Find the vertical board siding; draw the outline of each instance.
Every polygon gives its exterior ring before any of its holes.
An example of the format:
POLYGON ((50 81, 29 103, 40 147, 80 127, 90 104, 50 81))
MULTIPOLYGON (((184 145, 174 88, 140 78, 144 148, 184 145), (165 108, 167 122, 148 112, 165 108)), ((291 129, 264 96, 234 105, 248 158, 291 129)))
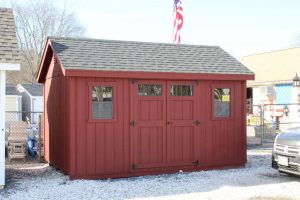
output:
POLYGON ((76 100, 76 127, 77 129, 76 134, 76 165, 77 175, 86 175, 87 173, 86 169, 87 159, 86 161, 87 155, 86 143, 87 138, 86 127, 87 123, 86 116, 87 112, 86 107, 87 100, 86 102, 87 97, 85 96, 86 92, 86 83, 85 78, 77 78, 76 83, 76 88, 77 92, 75 98, 74 96, 74 100, 76 100))
POLYGON ((205 159, 206 165, 211 166, 219 166, 234 165, 243 164, 245 160, 246 154, 246 145, 245 141, 246 137, 245 128, 245 114, 244 110, 246 104, 244 103, 245 93, 245 82, 243 81, 225 82, 227 81, 207 81, 206 84, 206 113, 206 118, 205 127, 206 125, 205 138, 205 159), (225 119, 220 119, 220 120, 213 118, 213 114, 212 109, 213 103, 211 87, 215 83, 223 85, 233 84, 233 88, 231 99, 233 108, 233 112, 231 118, 225 119))
POLYGON ((246 127, 245 122, 246 124, 247 108, 246 106, 247 102, 247 88, 245 80, 244 82, 241 82, 241 86, 240 88, 242 96, 241 109, 241 134, 242 138, 241 149, 241 163, 246 163, 247 161, 247 136, 246 127))
POLYGON ((67 98, 66 96, 67 101, 66 105, 68 105, 66 118, 68 119, 67 130, 68 132, 69 148, 68 148, 70 153, 68 154, 69 170, 69 174, 71 175, 75 175, 77 166, 76 165, 76 154, 77 156, 76 141, 77 130, 76 123, 76 114, 77 116, 76 105, 74 99, 76 96, 76 79, 74 78, 66 77, 66 90, 67 98))
POLYGON ((45 83, 45 130, 44 128, 45 134, 45 157, 51 164, 64 170, 64 171, 68 171, 67 154, 68 150, 66 148, 68 144, 68 138, 64 136, 66 135, 65 116, 64 104, 65 98, 65 92, 64 88, 65 81, 64 77, 60 76, 59 77, 55 77, 47 79, 45 83))
MULTIPOLYGON (((123 101, 117 101, 116 105, 116 109, 118 110, 122 110, 119 112, 117 112, 117 120, 115 130, 115 147, 117 147, 115 153, 115 171, 118 172, 123 172, 124 166, 124 154, 123 156, 124 150, 124 128, 123 130, 124 122, 124 112, 121 111, 123 111, 124 103, 124 95, 123 84, 124 84, 122 80, 117 80, 116 82, 118 87, 116 89, 116 98, 114 99, 118 99, 119 96, 123 101)), ((129 153, 129 151, 126 152, 129 153)))
POLYGON ((123 113, 130 114, 126 107, 130 105, 124 106, 125 103, 129 104, 129 94, 124 93, 130 89, 125 87, 123 80, 95 78, 88 78, 78 77, 74 78, 76 82, 76 93, 72 93, 76 108, 75 118, 76 122, 76 158, 72 160, 76 166, 76 170, 73 176, 92 176, 104 174, 123 173, 129 170, 129 141, 126 145, 126 140, 129 140, 129 132, 124 130, 129 128, 123 120, 130 118, 123 113), (115 82, 116 84, 114 95, 115 93, 114 101, 116 101, 114 108, 117 110, 115 118, 113 121, 89 121, 91 118, 89 111, 89 95, 91 95, 89 91, 89 82, 97 83, 98 82, 115 82), (124 100, 124 96, 127 96, 127 100, 124 100), (125 140, 124 133, 127 135, 125 140))
POLYGON ((50 162, 49 157, 49 136, 50 132, 49 125, 49 117, 48 110, 50 110, 50 104, 48 104, 46 103, 50 101, 49 100, 50 96, 49 98, 50 92, 49 94, 50 86, 50 80, 46 80, 44 84, 44 121, 43 119, 44 125, 43 133, 44 139, 44 159, 48 162, 50 162))
POLYGON ((105 159, 105 139, 105 124, 101 123, 95 125, 96 127, 95 133, 96 137, 95 136, 96 142, 95 158, 96 162, 95 164, 96 166, 96 172, 104 172, 105 166, 104 167, 105 159))
POLYGON ((95 156, 97 152, 96 151, 95 140, 96 142, 95 124, 88 123, 87 125, 86 138, 86 143, 87 147, 86 151, 87 173, 88 175, 92 175, 96 173, 96 156, 95 156))
POLYGON ((123 108, 123 120, 121 119, 119 119, 123 121, 123 127, 122 125, 123 131, 123 156, 123 168, 120 170, 127 172, 131 171, 130 170, 130 155, 133 155, 131 154, 130 143, 130 129, 129 125, 130 119, 130 100, 131 102, 130 95, 130 82, 128 79, 124 79, 123 84, 124 97, 123 102, 120 102, 120 106, 121 105, 119 108, 123 108))

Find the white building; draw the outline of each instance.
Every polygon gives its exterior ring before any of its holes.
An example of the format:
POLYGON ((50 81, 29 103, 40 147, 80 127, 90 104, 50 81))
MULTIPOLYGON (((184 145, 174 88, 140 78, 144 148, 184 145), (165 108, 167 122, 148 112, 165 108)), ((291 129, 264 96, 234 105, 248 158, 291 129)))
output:
POLYGON ((23 119, 24 121, 26 117, 30 120, 31 123, 37 123, 39 118, 44 109, 43 89, 43 85, 41 84, 17 84, 17 89, 20 93, 22 97, 22 102, 23 119))
POLYGON ((16 87, 12 85, 7 85, 6 88, 5 103, 6 101, 5 108, 5 113, 6 111, 5 118, 6 122, 17 121, 21 121, 22 119, 22 98, 21 94, 17 91, 16 87))
POLYGON ((5 107, 6 105, 5 100, 6 100, 5 96, 6 92, 6 70, 20 70, 20 58, 19 54, 15 29, 14 19, 12 10, 7 8, 0 8, 0 188, 4 188, 5 182, 5 107))
MULTIPOLYGON (((265 120, 269 123, 277 124, 281 123, 280 128, 282 130, 294 125, 291 123, 298 123, 294 116, 293 118, 289 113, 285 114, 286 109, 290 112, 298 109, 298 105, 291 105, 294 104, 300 104, 300 101, 293 98, 293 94, 296 91, 293 86, 293 79, 297 73, 300 74, 300 47, 296 47, 292 48, 284 49, 269 52, 265 52, 243 57, 240 61, 255 73, 255 81, 247 81, 247 95, 248 101, 255 105, 266 105, 264 114, 265 120)), ((259 115, 257 106, 253 106, 253 115, 259 115)))

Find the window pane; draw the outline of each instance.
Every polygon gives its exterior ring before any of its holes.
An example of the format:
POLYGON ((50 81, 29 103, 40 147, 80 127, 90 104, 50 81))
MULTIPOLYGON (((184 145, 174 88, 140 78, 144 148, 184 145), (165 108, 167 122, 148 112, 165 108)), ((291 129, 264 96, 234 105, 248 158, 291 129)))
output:
POLYGON ((141 96, 161 96, 162 94, 162 85, 160 84, 139 84, 138 87, 138 95, 141 96))
POLYGON ((193 86, 191 85, 172 85, 171 88, 170 95, 173 96, 193 96, 193 86))
POLYGON ((228 88, 218 88, 214 89, 214 116, 217 117, 229 117, 230 115, 230 89, 228 88))
POLYGON ((92 109, 93 119, 112 119, 113 117, 113 95, 112 90, 113 92, 113 87, 109 86, 93 86, 92 91, 92 109))

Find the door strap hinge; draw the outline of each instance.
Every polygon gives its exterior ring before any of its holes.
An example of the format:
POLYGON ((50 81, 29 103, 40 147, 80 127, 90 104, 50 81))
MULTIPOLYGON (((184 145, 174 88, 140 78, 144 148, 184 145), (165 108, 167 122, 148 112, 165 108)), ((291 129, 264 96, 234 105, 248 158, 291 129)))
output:
POLYGON ((133 119, 130 123, 131 126, 134 127, 136 126, 136 123, 133 119))
POLYGON ((134 84, 138 81, 133 79, 132 79, 131 82, 131 84, 134 84))
POLYGON ((199 166, 200 164, 199 160, 197 160, 193 162, 194 165, 199 166))
POLYGON ((131 168, 133 169, 131 170, 136 170, 138 166, 136 164, 132 164, 131 168))
POLYGON ((193 124, 197 126, 200 125, 200 121, 199 120, 195 120, 194 122, 193 120, 193 124))

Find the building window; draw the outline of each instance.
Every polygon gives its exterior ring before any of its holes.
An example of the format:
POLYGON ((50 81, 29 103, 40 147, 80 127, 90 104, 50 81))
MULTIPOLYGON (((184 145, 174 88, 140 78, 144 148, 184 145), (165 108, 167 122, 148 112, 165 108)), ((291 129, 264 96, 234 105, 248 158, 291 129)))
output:
POLYGON ((138 87, 138 95, 141 96, 162 96, 162 85, 160 84, 139 84, 138 87))
POLYGON ((193 86, 191 85, 173 85, 171 86, 170 95, 173 96, 193 96, 193 86))
POLYGON ((113 119, 113 87, 111 86, 92 86, 92 115, 93 119, 113 119))
POLYGON ((216 88, 213 90, 214 102, 214 117, 230 117, 231 113, 230 112, 231 108, 230 101, 231 103, 230 94, 230 88, 216 88))

